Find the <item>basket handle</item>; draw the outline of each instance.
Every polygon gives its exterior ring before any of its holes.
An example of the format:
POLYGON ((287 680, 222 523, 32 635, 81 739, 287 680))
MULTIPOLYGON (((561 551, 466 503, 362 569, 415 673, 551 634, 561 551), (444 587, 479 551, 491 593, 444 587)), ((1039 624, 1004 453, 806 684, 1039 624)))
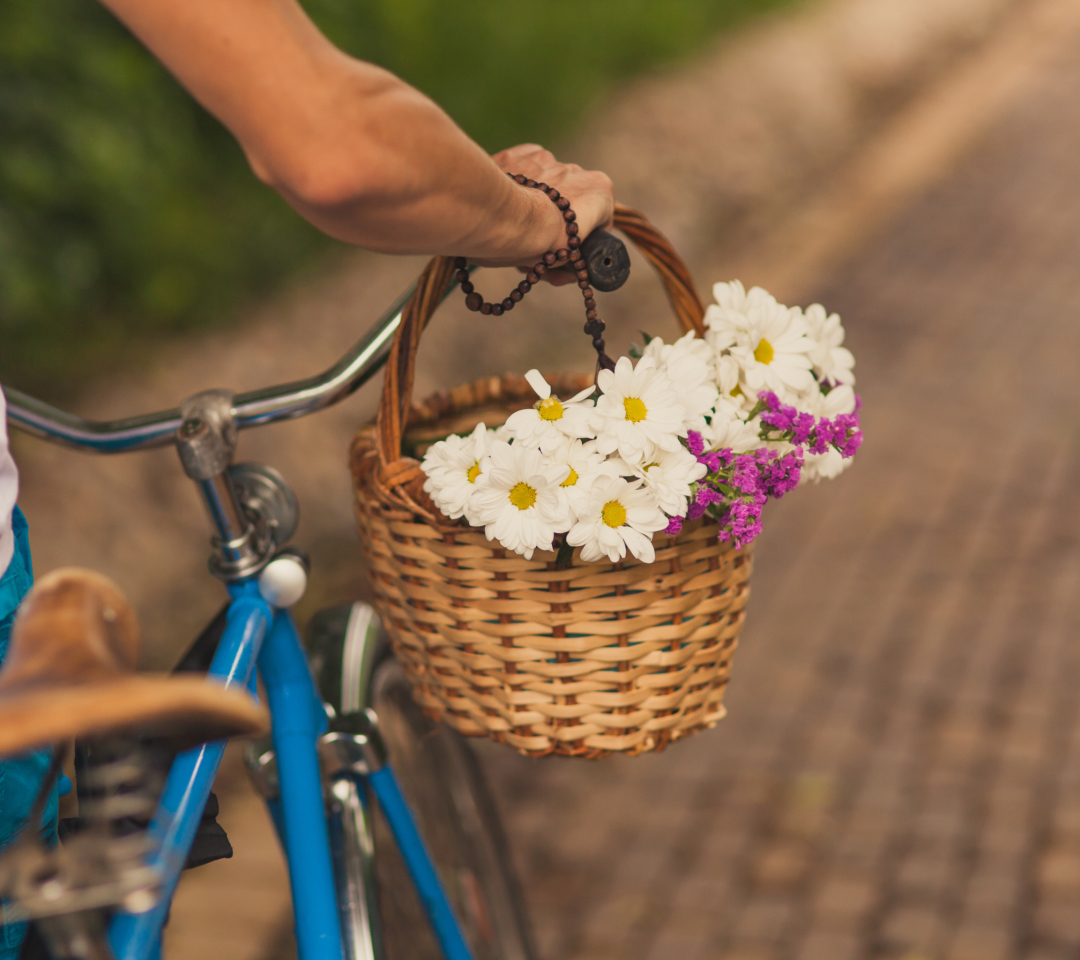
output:
MULTIPOLYGON (((445 295, 454 272, 453 257, 435 257, 426 267, 418 280, 416 291, 406 306, 387 361, 384 386, 376 421, 376 441, 380 459, 380 481, 388 491, 417 477, 417 461, 401 457, 403 435, 411 403, 416 356, 421 334, 445 295)), ((694 331, 700 336, 704 333, 704 306, 695 288, 690 272, 664 235, 639 212, 627 206, 615 204, 614 225, 630 239, 657 271, 679 322, 685 332, 694 331)))

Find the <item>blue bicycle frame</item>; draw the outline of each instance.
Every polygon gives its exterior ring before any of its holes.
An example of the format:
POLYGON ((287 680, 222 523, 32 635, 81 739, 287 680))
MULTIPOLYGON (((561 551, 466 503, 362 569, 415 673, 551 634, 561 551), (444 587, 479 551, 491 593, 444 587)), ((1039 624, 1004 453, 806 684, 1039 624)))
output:
MULTIPOLYGON (((212 680, 256 694, 256 676, 261 677, 268 695, 281 796, 270 804, 288 859, 300 960, 344 960, 344 956, 317 748, 328 725, 291 615, 264 602, 253 579, 239 579, 228 586, 232 597, 226 629, 208 673, 212 680)), ((159 957, 162 927, 226 746, 220 740, 181 754, 174 760, 151 830, 157 852, 150 861, 162 877, 162 899, 154 909, 142 914, 118 913, 109 926, 109 942, 117 960, 155 960, 159 957)), ((317 377, 228 398, 227 416, 236 430, 303 416, 334 404, 361 387, 383 363, 412 292, 410 288, 335 365, 317 377)), ((187 415, 178 409, 112 422, 88 422, 6 387, 8 417, 13 426, 46 439, 83 450, 114 454, 173 443, 187 415)), ((384 812, 447 960, 472 960, 468 946, 390 767, 384 766, 365 777, 384 812)), ((199 485, 209 504, 219 492, 211 481, 199 485)), ((218 528, 218 538, 227 545, 243 527, 234 532, 218 528)))
MULTIPOLYGON (((300 960, 343 960, 344 955, 317 747, 319 737, 327 730, 327 717, 313 681, 292 616, 287 610, 275 610, 261 597, 254 581, 230 585, 231 602, 225 631, 209 670, 209 676, 227 687, 246 689, 255 694, 256 671, 266 690, 272 718, 272 733, 281 791, 278 820, 288 863, 296 923, 296 935, 300 960)), ((158 960, 162 930, 172 898, 224 752, 225 741, 215 741, 178 755, 171 769, 150 831, 155 843, 151 864, 162 876, 161 900, 146 913, 118 913, 109 926, 109 941, 117 960, 158 960)), ((447 960, 471 960, 471 953, 390 767, 385 766, 368 777, 416 885, 447 960)))

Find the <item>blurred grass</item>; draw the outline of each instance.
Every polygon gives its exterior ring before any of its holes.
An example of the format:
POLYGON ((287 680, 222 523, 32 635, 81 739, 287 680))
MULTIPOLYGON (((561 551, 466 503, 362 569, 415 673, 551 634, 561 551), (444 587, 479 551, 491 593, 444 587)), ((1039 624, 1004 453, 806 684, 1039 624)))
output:
MULTIPOLYGON (((271 292, 288 274, 341 248, 311 228, 254 178, 232 137, 195 104, 148 53, 94 0, 5 0, 0 5, 0 374, 8 383, 53 396, 63 395, 86 379, 135 361, 153 340, 228 321, 240 303, 271 292)), ((790 0, 489 0, 306 0, 306 9, 333 40, 350 53, 386 66, 436 99, 489 151, 524 141, 551 142, 571 129, 617 80, 684 58, 725 28, 790 0)))

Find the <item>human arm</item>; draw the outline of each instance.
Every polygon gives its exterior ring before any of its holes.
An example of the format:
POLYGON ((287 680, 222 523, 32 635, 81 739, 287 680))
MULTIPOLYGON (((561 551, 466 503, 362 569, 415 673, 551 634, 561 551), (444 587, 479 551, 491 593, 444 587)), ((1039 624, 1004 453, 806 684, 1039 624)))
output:
MULTIPOLYGON (((235 134, 257 176, 277 190, 298 212, 329 235, 381 252, 460 255, 485 263, 527 263, 566 242, 560 214, 542 193, 519 186, 432 101, 387 71, 350 57, 332 45, 293 0, 102 0, 200 102, 235 134)), ((500 163, 519 162, 525 175, 536 177, 536 171, 569 198, 577 214, 582 236, 611 220, 613 197, 606 175, 555 162, 550 155, 526 144, 517 154, 499 155, 500 163)))

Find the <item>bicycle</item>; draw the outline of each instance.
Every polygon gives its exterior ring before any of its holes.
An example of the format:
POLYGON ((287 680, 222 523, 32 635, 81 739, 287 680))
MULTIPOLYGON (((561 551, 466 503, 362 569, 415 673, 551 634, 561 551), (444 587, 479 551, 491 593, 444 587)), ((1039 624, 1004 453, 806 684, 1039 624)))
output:
MULTIPOLYGON (((177 665, 177 673, 204 672, 227 690, 254 693, 261 678, 273 722, 272 739, 250 743, 244 755, 252 779, 266 800, 288 861, 298 949, 301 960, 373 960, 444 955, 449 960, 531 960, 534 956, 528 922, 501 828, 477 760, 460 734, 427 719, 412 699, 406 677, 391 656, 377 613, 365 603, 324 611, 313 618, 306 653, 289 610, 306 588, 308 569, 302 553, 288 546, 300 514, 295 496, 277 470, 258 463, 232 463, 239 431, 316 412, 344 399, 366 382, 384 362, 412 290, 408 290, 334 366, 317 377, 238 395, 216 389, 195 394, 176 409, 118 421, 94 422, 65 413, 14 389, 6 389, 10 426, 77 450, 111 454, 175 443, 185 473, 194 481, 213 526, 210 571, 227 585, 230 599, 177 665), (435 937, 423 934, 425 913, 435 937)), ((160 938, 173 893, 197 832, 226 743, 217 739, 179 753, 170 765, 149 827, 139 833, 138 853, 82 878, 99 884, 95 899, 82 888, 63 889, 56 876, 21 876, 17 886, 25 896, 8 908, 38 922, 54 956, 151 960, 160 956, 160 938), (140 872, 136 878, 105 875, 122 868, 140 872), (109 912, 107 928, 96 922, 109 912)), ((154 765, 116 739, 84 745, 76 768, 80 801, 116 769, 154 765)), ((597 289, 615 290, 627 277, 630 262, 620 240, 599 230, 582 244, 597 289)))

